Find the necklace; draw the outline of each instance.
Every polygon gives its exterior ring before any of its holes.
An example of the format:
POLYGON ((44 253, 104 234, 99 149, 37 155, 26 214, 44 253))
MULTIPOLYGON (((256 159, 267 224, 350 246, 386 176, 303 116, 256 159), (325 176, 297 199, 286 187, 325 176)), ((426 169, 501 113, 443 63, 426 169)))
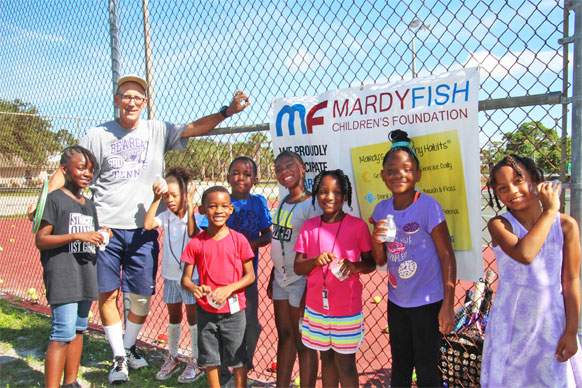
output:
MULTIPOLYGON (((332 247, 329 253, 333 253, 337 239, 339 235, 343 222, 343 221, 346 217, 346 215, 344 215, 340 222, 333 241, 332 247)), ((320 221, 318 229, 318 235, 317 241, 318 239, 318 245, 320 254, 322 253, 321 244, 320 233, 322 228, 323 220, 323 216, 320 216, 320 221)), ((325 271, 322 267, 324 287, 324 290, 327 290, 326 281, 329 270, 329 265, 325 265, 325 271)))
MULTIPOLYGON (((172 245, 171 234, 170 230, 171 230, 169 217, 168 219, 165 230, 167 231, 168 235, 169 250, 171 255, 178 265, 180 269, 181 271, 183 266, 183 265, 179 257, 177 257, 173 250, 172 245)), ((181 248, 180 252, 183 252, 185 247, 186 235, 188 234, 186 229, 186 231, 183 235, 182 241, 181 248)))

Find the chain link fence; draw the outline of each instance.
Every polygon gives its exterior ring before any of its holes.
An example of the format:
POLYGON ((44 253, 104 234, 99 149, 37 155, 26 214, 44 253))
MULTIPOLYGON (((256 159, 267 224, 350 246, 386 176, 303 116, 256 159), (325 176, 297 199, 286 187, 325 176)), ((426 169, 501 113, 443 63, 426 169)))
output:
MULTIPOLYGON (((226 122, 231 127, 218 129, 212 136, 191 139, 185 152, 167 154, 167 165, 187 165, 196 171, 199 195, 209 184, 225 184, 226 167, 232 158, 242 154, 252 156, 259 166, 259 183, 255 188, 275 208, 278 198, 268 126, 270 102, 274 97, 316 95, 327 90, 410 78, 471 66, 481 65, 480 111, 479 116, 482 174, 483 259, 485 270, 496 270, 485 223, 498 212, 488 204, 486 185, 489 166, 509 151, 533 156, 547 174, 569 180, 570 136, 567 98, 571 89, 568 45, 559 40, 570 35, 569 26, 573 13, 561 1, 358 1, 350 2, 328 1, 286 2, 272 1, 110 2, 14 1, 0 3, 0 251, 0 289, 4 293, 45 305, 40 262, 28 221, 23 217, 28 204, 35 201, 40 181, 56 169, 61 148, 77 141, 87 129, 113 116, 112 91, 114 78, 123 73, 145 74, 152 86, 149 116, 180 124, 219 110, 237 88, 246 90, 252 98, 252 108, 226 122)), ((382 273, 363 276, 367 334, 365 342, 357 356, 360 381, 365 386, 387 385, 391 363, 386 325, 386 279, 382 273)), ((259 316, 263 328, 251 377, 263 381, 275 380, 270 366, 275 359, 276 334, 271 303, 265 292, 271 266, 268 247, 261 250, 259 273, 259 316)), ((168 317, 159 291, 140 340, 162 346, 168 317)), ((474 284, 460 281, 457 292, 457 308, 474 284)), ((180 345, 187 354, 189 338, 184 337, 180 345)), ((92 322, 100 324, 94 307, 92 322)))

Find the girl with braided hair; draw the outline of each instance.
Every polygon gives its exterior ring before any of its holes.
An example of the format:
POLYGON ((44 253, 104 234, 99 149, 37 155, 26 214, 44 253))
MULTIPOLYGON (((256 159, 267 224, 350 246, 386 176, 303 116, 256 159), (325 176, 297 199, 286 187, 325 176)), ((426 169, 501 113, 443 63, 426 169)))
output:
POLYGON ((371 241, 368 227, 364 221, 343 211, 344 202, 351 207, 352 189, 349 179, 341 169, 329 171, 324 171, 316 176, 313 187, 314 195, 312 202, 317 201, 323 212, 321 216, 309 219, 303 225, 295 246, 296 254, 294 268, 296 273, 307 276, 306 300, 302 328, 302 341, 312 356, 308 359, 315 360, 302 375, 310 376, 308 381, 301 381, 303 386, 314 387, 317 374, 317 357, 315 352, 319 351, 322 364, 322 378, 324 387, 337 387, 339 383, 343 387, 354 387, 359 386, 355 355, 364 337, 364 319, 362 311, 362 285, 359 274, 373 272, 375 265, 371 253, 371 241))
POLYGON ((543 174, 531 158, 509 155, 499 162, 491 169, 489 185, 493 190, 498 205, 500 200, 508 211, 490 220, 488 226, 498 266, 499 282, 494 304, 489 319, 485 336, 481 374, 481 386, 486 387, 516 386, 539 387, 567 387, 582 386, 582 357, 578 348, 577 334, 580 309, 580 260, 581 252, 578 225, 572 217, 560 213, 560 183, 544 182, 543 174))
POLYGON ((388 322, 392 356, 392 368, 391 385, 395 387, 411 386, 413 367, 418 377, 418 387, 443 386, 438 365, 440 354, 441 334, 446 334, 452 330, 454 319, 453 307, 456 278, 456 262, 444 213, 439 203, 429 195, 416 190, 415 186, 422 176, 419 161, 407 133, 400 130, 390 132, 391 148, 385 155, 381 175, 384 182, 393 195, 377 204, 371 218, 374 223, 373 242, 373 254, 377 265, 387 264, 388 274, 388 322), (386 215, 393 215, 397 230, 394 241, 387 242, 385 238, 389 228, 386 215))

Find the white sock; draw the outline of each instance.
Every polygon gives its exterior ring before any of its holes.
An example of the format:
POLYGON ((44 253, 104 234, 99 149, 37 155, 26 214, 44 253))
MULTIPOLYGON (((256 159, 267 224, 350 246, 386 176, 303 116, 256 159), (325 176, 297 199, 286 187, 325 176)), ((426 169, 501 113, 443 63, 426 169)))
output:
POLYGON ((197 324, 195 324, 190 326, 191 339, 192 359, 193 360, 197 360, 198 356, 198 329, 197 324))
POLYGON ((125 357, 125 352, 123 338, 121 321, 109 326, 103 326, 104 331, 107 339, 111 347, 114 357, 121 356, 125 357))
POLYGON ((140 331, 143 324, 138 324, 132 322, 128 319, 126 323, 125 334, 123 338, 123 345, 125 349, 129 349, 135 344, 140 331))
POLYGON ((181 324, 171 324, 171 322, 168 326, 168 348, 170 356, 176 357, 178 353, 178 347, 181 334, 181 324))

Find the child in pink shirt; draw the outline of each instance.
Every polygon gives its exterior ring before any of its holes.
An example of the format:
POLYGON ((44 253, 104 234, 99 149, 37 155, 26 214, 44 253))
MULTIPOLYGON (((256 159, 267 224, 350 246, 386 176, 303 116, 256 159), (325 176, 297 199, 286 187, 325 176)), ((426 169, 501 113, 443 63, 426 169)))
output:
POLYGON ((322 374, 323 386, 358 386, 358 377, 355 355, 364 337, 364 321, 362 311, 362 284, 359 278, 359 273, 368 273, 374 270, 375 266, 371 253, 371 240, 368 228, 364 221, 348 214, 343 211, 344 200, 351 206, 351 183, 341 169, 321 172, 315 179, 313 188, 316 199, 323 212, 323 216, 312 218, 305 222, 295 245, 296 255, 294 269, 297 274, 307 275, 306 303, 302 327, 302 343, 313 352, 311 359, 315 361, 310 364, 310 381, 305 382, 305 386, 314 386, 317 373, 317 357, 314 350, 319 350, 322 363, 322 374))

